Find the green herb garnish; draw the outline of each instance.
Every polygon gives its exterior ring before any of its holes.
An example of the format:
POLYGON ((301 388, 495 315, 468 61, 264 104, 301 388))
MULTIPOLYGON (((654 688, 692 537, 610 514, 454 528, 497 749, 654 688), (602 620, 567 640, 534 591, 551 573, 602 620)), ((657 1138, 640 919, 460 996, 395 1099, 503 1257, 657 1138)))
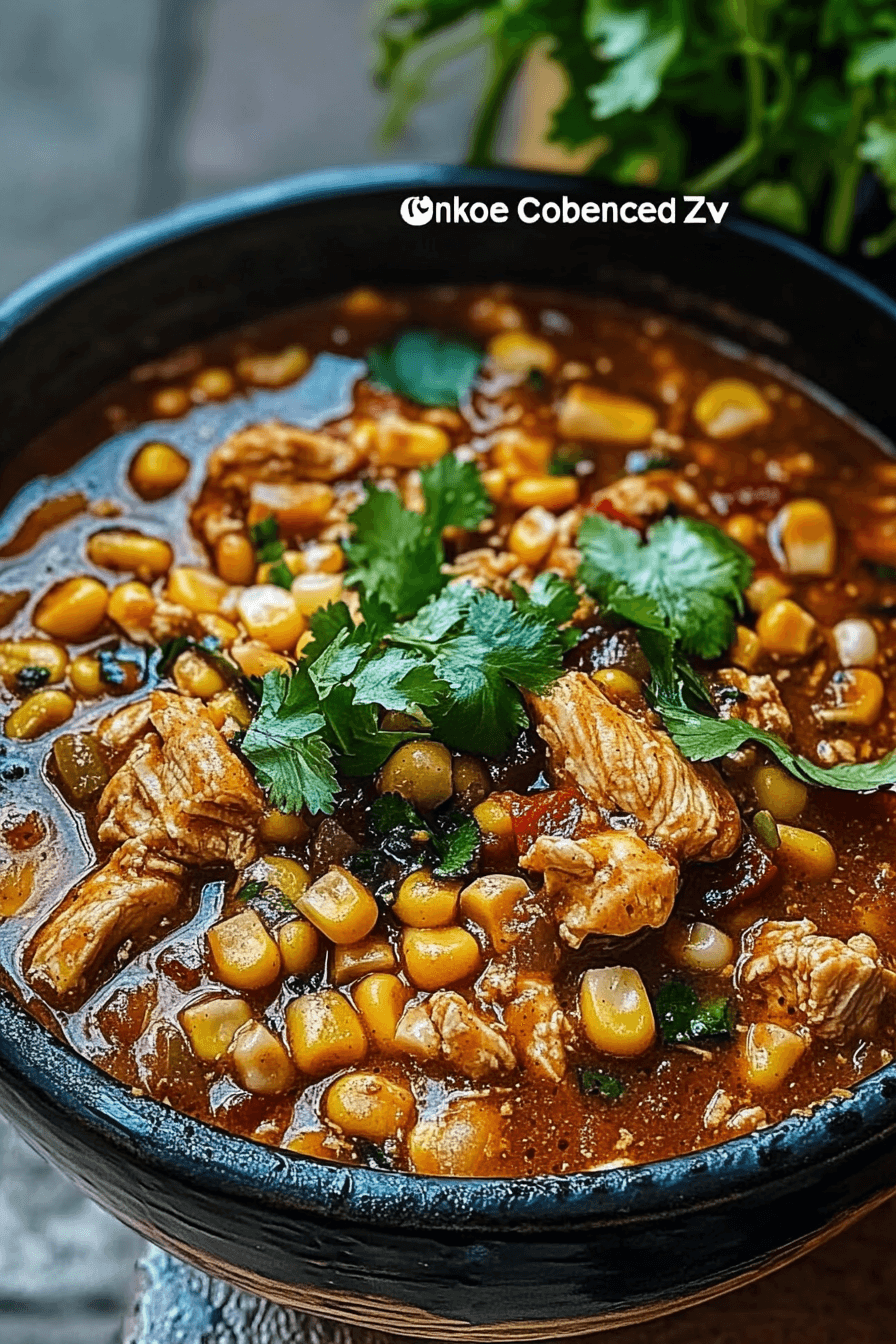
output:
POLYGON ((15 684, 17 689, 26 693, 32 692, 46 685, 50 678, 50 670, 47 666, 30 665, 20 669, 15 675, 15 684))
POLYGON ((404 332, 391 347, 381 346, 371 349, 367 356, 368 367, 373 381, 421 405, 456 408, 468 397, 485 353, 470 342, 448 338, 427 329, 404 332))
POLYGON ((577 475, 577 465, 586 459, 586 454, 583 449, 574 444, 560 445, 548 464, 548 473, 553 476, 577 475))
POLYGON ((666 1044, 700 1044, 711 1039, 730 1039, 734 1031, 735 1022, 733 1002, 725 996, 701 1002, 695 990, 681 981, 668 981, 660 987, 656 996, 655 1007, 658 1025, 666 1044))
POLYGON ((452 876, 469 871, 477 854, 481 839, 478 826, 473 818, 457 810, 435 814, 426 820, 400 795, 387 793, 375 800, 371 807, 370 821, 374 831, 384 837, 398 833, 399 847, 404 853, 419 855, 421 842, 431 847, 439 861, 432 871, 438 876, 452 876))
POLYGON ((267 889, 267 885, 264 881, 258 880, 253 880, 246 883, 240 888, 236 894, 236 899, 242 902, 250 902, 256 899, 267 889))
POLYGON ((267 582, 275 585, 287 590, 291 590, 295 577, 284 561, 280 560, 272 566, 268 573, 267 582))
POLYGON ((274 515, 270 515, 260 522, 251 526, 249 530, 250 538, 255 549, 256 559, 259 563, 272 563, 281 560, 286 548, 284 543, 279 537, 279 525, 274 515))
POLYGON ((625 1085, 621 1080, 614 1076, 592 1068, 584 1068, 579 1071, 578 1078, 580 1091, 586 1096, 597 1096, 607 1100, 617 1100, 622 1097, 625 1091, 625 1085))

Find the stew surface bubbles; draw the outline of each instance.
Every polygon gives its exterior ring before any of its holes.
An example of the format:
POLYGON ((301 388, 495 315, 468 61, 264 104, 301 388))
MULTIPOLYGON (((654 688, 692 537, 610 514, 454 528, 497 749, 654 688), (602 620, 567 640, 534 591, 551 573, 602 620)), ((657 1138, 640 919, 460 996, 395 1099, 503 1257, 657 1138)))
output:
POLYGON ((655 316, 555 294, 506 288, 350 293, 148 364, 58 425, 5 469, 0 557, 0 979, 44 1024, 125 1085, 238 1134, 313 1157, 434 1174, 501 1176, 593 1170, 695 1151, 822 1105, 892 1059, 896 947, 894 664, 896 653, 896 463, 867 430, 788 377, 655 316))

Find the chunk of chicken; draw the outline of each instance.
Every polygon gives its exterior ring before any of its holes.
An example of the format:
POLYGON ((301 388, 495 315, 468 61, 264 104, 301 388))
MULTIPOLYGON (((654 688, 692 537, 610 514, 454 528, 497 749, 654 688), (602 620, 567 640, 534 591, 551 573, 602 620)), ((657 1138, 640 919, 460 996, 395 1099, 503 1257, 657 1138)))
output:
POLYGON ((662 927, 672 914, 678 880, 678 866, 630 830, 612 830, 578 839, 541 835, 520 860, 520 867, 544 873, 545 889, 557 916, 561 938, 572 948, 578 948, 589 934, 626 936, 646 927, 662 927))
POLYGON ((882 1002, 896 985, 896 975, 884 965, 875 941, 865 934, 858 934, 845 941, 818 933, 816 924, 807 919, 795 921, 765 921, 747 931, 744 952, 738 963, 737 978, 740 986, 753 987, 767 997, 770 1013, 790 1023, 797 1016, 821 1038, 844 1042, 874 1030, 882 1002))
POLYGON ((135 837, 166 858, 183 864, 232 863, 242 867, 254 860, 257 850, 257 832, 263 809, 263 796, 246 768, 230 749, 202 703, 170 692, 154 691, 149 700, 149 724, 152 730, 137 742, 123 766, 112 776, 101 797, 98 810, 99 840, 113 846, 135 837))
POLYGON ((267 421, 241 430, 231 435, 210 454, 207 464, 207 479, 222 487, 246 491, 254 481, 283 482, 302 480, 330 482, 353 474, 362 463, 364 455, 361 449, 353 443, 324 432, 312 431, 278 421, 267 421))
POLYGON ((716 680, 739 694, 737 699, 719 696, 719 714, 724 718, 736 718, 757 727, 786 738, 792 734, 792 721, 775 682, 769 675, 749 674, 737 668, 725 668, 716 673, 716 680))
POLYGON ((598 507, 602 503, 608 504, 619 513, 633 518, 644 519, 657 518, 666 513, 673 503, 686 510, 694 509, 698 501, 698 497, 692 485, 680 476, 666 471, 655 471, 624 476, 595 493, 591 507, 598 507))
POLYGON ((525 585, 532 581, 533 573, 530 567, 522 563, 514 553, 507 551, 498 551, 488 547, 478 547, 459 554, 447 571, 454 581, 461 581, 481 589, 489 589, 500 596, 509 597, 512 591, 511 584, 515 582, 525 585))
POLYGON ((572 1035, 571 1027, 563 1012, 550 981, 535 977, 519 976, 516 995, 505 1011, 505 1018, 521 1061, 531 1072, 553 1083, 561 1082, 567 1071, 567 1045, 572 1035))
POLYGON ((546 696, 528 698, 539 733, 548 746, 552 782, 574 786, 602 808, 632 815, 642 836, 653 838, 678 859, 718 860, 730 856, 742 835, 738 808, 712 765, 688 763, 667 733, 620 707, 585 673, 565 673, 546 696))
POLYGON ((455 1069, 472 1079, 479 1079, 491 1073, 516 1068, 516 1058, 502 1027, 498 1023, 489 1021, 472 1007, 459 993, 449 990, 440 990, 434 993, 427 1006, 430 1019, 440 1038, 442 1054, 455 1069))
POLYGON ((126 939, 143 937, 176 908, 180 897, 184 869, 149 849, 140 839, 132 839, 118 849, 104 867, 87 878, 69 901, 43 927, 35 940, 28 978, 48 987, 60 998, 83 986, 94 967, 117 949, 126 939))

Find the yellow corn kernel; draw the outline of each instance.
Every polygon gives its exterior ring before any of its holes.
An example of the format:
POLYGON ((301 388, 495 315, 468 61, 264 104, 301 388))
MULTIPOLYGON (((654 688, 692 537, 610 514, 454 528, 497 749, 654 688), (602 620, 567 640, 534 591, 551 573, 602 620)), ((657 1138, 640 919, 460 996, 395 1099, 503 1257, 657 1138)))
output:
POLYGON ((260 1022, 250 1022, 238 1030, 233 1039, 229 1052, 232 1067, 238 1081, 245 1090, 257 1095, 275 1095, 288 1089, 295 1082, 295 1070, 283 1043, 276 1035, 260 1022))
POLYGON ((676 950, 679 963, 687 968, 699 971, 715 973, 733 964, 735 955, 733 941, 725 932, 713 925, 698 920, 688 926, 681 941, 676 950))
POLYGON ((285 385, 298 379, 309 367, 310 357, 306 349, 297 345, 291 345, 276 353, 258 353, 241 358, 236 364, 236 372, 243 381, 261 386, 275 388, 285 385))
POLYGON ((297 609, 304 616, 309 616, 321 608, 341 599, 343 588, 342 575, 323 572, 310 572, 297 576, 292 584, 291 595, 297 609))
POLYGON ((64 678, 68 664, 66 649, 55 643, 36 639, 24 639, 16 641, 0 641, 0 677, 8 687, 14 687, 17 675, 27 667, 35 667, 46 668, 49 673, 48 684, 58 683, 64 678))
POLYGON ((60 726, 70 718, 74 711, 75 702, 66 692, 55 689, 44 689, 33 694, 8 716, 5 725, 6 737, 22 740, 32 740, 60 726))
POLYGON ((281 654, 274 651, 266 645, 253 641, 239 641, 232 645, 230 651, 231 656, 246 676, 263 678, 268 672, 274 670, 289 673, 291 669, 290 661, 281 654))
POLYGON ((392 913, 405 925, 420 928, 433 928, 450 924, 456 919, 460 882, 442 878, 435 878, 428 869, 422 868, 408 875, 400 885, 398 895, 392 907, 392 913))
MULTIPOLYGON (((214 696, 208 703, 208 709, 214 723, 219 730, 223 729, 228 720, 232 720, 239 729, 247 729, 251 722, 252 715, 247 705, 233 689, 227 689, 214 696)), ((260 834, 262 839, 270 839, 261 829, 260 834)))
POLYGON ((211 571, 192 566, 175 566, 169 573, 166 590, 166 596, 169 601, 187 608, 194 613, 217 613, 229 590, 229 586, 211 571))
POLYGON ((807 1043, 801 1036, 781 1026, 768 1022, 758 1022, 750 1025, 742 1043, 741 1068, 745 1084, 753 1090, 765 1092, 777 1089, 802 1057, 807 1049, 807 1043))
POLYGON ((334 542, 311 542, 301 552, 297 553, 300 566, 299 572, 327 574, 340 574, 345 568, 345 555, 341 546, 334 542))
POLYGON ((283 483, 254 482, 250 488, 249 526, 262 522, 270 516, 275 517, 282 533, 288 536, 317 528, 323 521, 333 504, 335 497, 333 489, 324 482, 308 482, 283 483))
POLYGON ((91 562, 98 567, 120 572, 134 573, 140 580, 148 583, 166 573, 170 568, 173 561, 173 552, 169 543, 161 538, 149 536, 135 531, 120 529, 108 529, 93 534, 87 541, 87 555, 91 562))
POLYGON ((130 482, 136 493, 146 500, 156 500, 173 492, 187 479, 191 464, 179 451, 170 445, 159 442, 152 442, 142 446, 132 461, 129 473, 130 482))
POLYGON ((774 656, 800 658, 809 653, 816 638, 816 622, 810 614, 790 599, 784 598, 763 610, 757 621, 756 631, 766 652, 774 656))
POLYGON ((156 600, 149 587, 143 582, 132 580, 116 586, 110 593, 108 603, 108 616, 126 631, 134 629, 148 630, 156 609, 156 600))
POLYGON ((641 693, 641 685, 633 676, 621 668, 609 667, 596 670, 592 675, 592 680, 597 684, 613 698, 628 700, 638 698, 641 693))
POLYGON ((76 576, 53 586, 40 600, 34 612, 33 623, 36 628, 58 639, 76 642, 86 640, 97 630, 106 615, 108 596, 105 586, 96 579, 88 576, 76 576))
POLYGON ((211 367, 202 370, 193 378, 192 388, 203 397, 212 400, 223 400, 231 395, 235 387, 234 377, 228 369, 219 367, 211 367))
POLYGON ((239 636, 239 628, 231 622, 216 614, 208 613, 201 613, 196 616, 195 623, 204 635, 210 636, 217 640, 222 646, 229 647, 239 636))
POLYGON ((389 758, 382 767, 378 782, 380 793, 397 793, 415 806, 425 810, 436 808, 451 797, 453 789, 451 756, 447 747, 437 742, 423 740, 403 743, 389 758))
POLYGON ((306 892, 310 884, 310 876, 306 867, 293 858, 281 855, 266 855, 251 868, 251 876, 264 881, 267 885, 277 888, 292 905, 298 907, 299 898, 306 892))
POLYGON ((486 843, 497 844, 508 843, 513 840, 513 825, 510 813, 493 798, 488 798, 473 809, 473 816, 486 843))
POLYGON ((264 988, 275 981, 280 974, 281 962, 279 950, 256 912, 249 908, 211 927, 206 935, 218 978, 224 983, 236 989, 255 990, 264 988))
POLYGON ((418 928, 406 928, 402 935, 402 953, 408 978, 419 989, 436 990, 473 977, 481 968, 481 954, 475 938, 464 929, 454 926, 434 929, 418 928))
POLYGON ((537 568, 546 557, 554 542, 557 532, 557 520, 547 509, 539 505, 527 509, 513 524, 508 535, 508 549, 514 553, 521 562, 532 568, 537 568))
POLYGON ((723 378, 710 383, 697 398, 693 408, 693 416, 703 432, 713 438, 724 439, 733 438, 769 422, 772 417, 771 408, 759 390, 753 384, 738 378, 723 378))
POLYGON ((191 1005, 182 1011, 181 1020, 195 1054, 202 1062, 213 1063, 226 1053, 237 1031, 251 1020, 251 1011, 244 999, 228 996, 216 996, 191 1005))
POLYGON ((746 591, 747 602, 752 611, 756 613, 761 613, 782 599, 788 597, 792 590, 788 584, 776 576, 767 573, 756 576, 746 591))
POLYGON ((491 500, 495 503, 501 502, 506 496, 508 485, 508 476, 502 468, 492 468, 482 471, 481 476, 481 482, 491 500))
POLYGON ((791 822, 797 819, 804 809, 808 800, 808 791, 805 785, 777 765, 764 765, 756 768, 752 775, 752 782, 759 810, 768 811, 777 822, 791 822))
POLYGON ((503 471, 506 481, 513 481, 525 476, 541 476, 547 474, 554 447, 554 439, 543 435, 535 435, 523 429, 512 427, 500 430, 491 448, 490 458, 493 468, 503 471))
MULTIPOLYGON (((859 931, 868 934, 881 946, 888 948, 893 945, 896 934, 896 910, 889 899, 877 897, 867 896, 868 903, 855 903, 851 912, 859 931)), ((2 898, 0 898, 0 913, 4 913, 2 898)))
POLYGON ((736 666, 748 672, 753 670, 758 664, 763 652, 761 639, 755 632, 747 627, 738 624, 735 629, 735 639, 729 652, 730 661, 736 666))
POLYGON ((87 655, 80 655, 72 660, 68 670, 68 678, 72 687, 80 696, 95 697, 106 692, 108 688, 101 675, 101 667, 97 658, 87 655))
POLYGON ((186 694, 205 700, 209 700, 226 689, 227 684, 219 672, 207 661, 194 651, 188 649, 176 659, 172 671, 173 679, 179 690, 186 694))
POLYGON ((747 549, 757 542, 761 533, 761 528, 757 519, 749 514, 736 514, 728 519, 724 529, 728 536, 747 549))
POLYGON ((586 971, 580 984, 579 1003, 584 1029, 592 1045, 601 1052, 623 1057, 640 1055, 652 1045, 656 1032, 652 1007, 641 977, 635 969, 627 967, 602 967, 586 971))
POLYGON ((305 620, 291 593, 272 583, 247 587, 240 595, 238 603, 239 616, 251 637, 262 642, 275 651, 281 652, 292 649, 305 628, 305 620))
POLYGON ((259 831, 260 838, 269 844, 284 845, 296 844, 307 838, 309 831, 308 825, 300 816, 270 809, 263 816, 259 831))
POLYGON ((152 407, 154 415, 164 418, 171 418, 178 417, 184 414, 190 409, 191 403, 190 395, 184 388, 174 386, 160 389, 152 396, 152 407))
POLYGON ((860 726, 872 726, 879 718, 884 702, 884 685, 877 673, 865 668, 858 667, 837 671, 831 678, 814 710, 815 717, 822 722, 860 726))
POLYGON ((326 1094, 324 1108, 327 1119, 344 1134, 378 1143, 405 1132, 415 1119, 416 1111, 413 1095, 408 1087, 375 1073, 365 1072, 353 1072, 343 1076, 331 1085, 326 1094))
POLYGON ((545 374, 552 374, 559 362, 559 355, 556 349, 549 341, 521 330, 507 330, 493 336, 488 342, 487 351, 492 361, 502 369, 524 375, 536 369, 545 374))
POLYGON ((375 460, 380 465, 387 465, 403 468, 413 468, 429 465, 441 459, 450 449, 451 441, 445 430, 437 426, 417 421, 411 421, 393 412, 387 412, 375 423, 375 460))
POLYGON ((242 586, 251 584, 255 575, 256 563, 254 548, 248 536, 240 532, 228 532, 219 538, 215 546, 215 566, 220 577, 229 585, 242 586))
POLYGON ((35 866, 34 862, 23 862, 6 868, 0 875, 0 919, 6 919, 16 914, 30 897, 33 889, 35 866))
POLYGON ((284 973, 288 975, 302 975, 308 972, 317 960, 320 944, 319 935, 313 925, 303 919, 293 919, 280 926, 278 933, 278 941, 284 973))
POLYGON ((590 384, 574 383, 569 388, 561 404, 558 417, 559 432, 563 437, 634 446, 648 441, 659 423, 656 411, 649 405, 632 398, 611 393, 590 384))
POLYGON ((377 291, 369 287, 360 287, 346 294, 341 301, 341 306, 345 314, 351 317, 366 318, 388 316, 392 310, 393 301, 377 291))
POLYGON ((807 881, 821 881, 832 876, 837 866, 837 858, 834 848, 826 838, 814 832, 788 825, 778 825, 780 843, 774 854, 776 863, 783 864, 792 872, 807 881))
POLYGON ((375 972, 367 975, 353 986, 353 997, 368 1035, 378 1050, 389 1053, 393 1050, 397 1025, 412 994, 411 990, 395 974, 375 972))
POLYGON ((395 953, 384 935, 372 934, 354 944, 335 946, 332 958, 332 974, 334 982, 338 985, 345 985, 372 973, 385 973, 393 971, 396 965, 395 953))
POLYGON ((530 893, 527 883, 522 878, 501 874, 488 874, 478 878, 464 888, 460 896, 460 908, 462 916, 480 926, 487 936, 494 950, 500 954, 506 952, 516 940, 517 935, 513 928, 513 920, 523 902, 530 893))
POLYGON ((787 572, 793 575, 827 577, 833 573, 836 565, 837 549, 836 529, 830 511, 820 500, 801 498, 787 502, 779 511, 768 530, 769 541, 776 558, 782 561, 787 572))
POLYGON ((530 509, 536 506, 556 512, 571 508, 579 499, 579 482, 574 476, 545 476, 525 476, 512 483, 509 491, 511 503, 519 508, 530 509))
POLYGON ((367 1053, 367 1037, 361 1020, 351 1003, 337 990, 323 990, 304 994, 290 1002, 286 1009, 286 1027, 288 1043, 293 1060, 301 1072, 315 1076, 323 1076, 336 1070, 360 1063, 367 1053))
POLYGON ((847 618, 837 623, 833 628, 832 632, 840 665, 845 668, 862 667, 871 667, 877 662, 879 654, 879 643, 876 630, 870 621, 863 618, 847 618))
POLYGON ((408 1159, 413 1170, 422 1175, 473 1177, 491 1174, 502 1153, 504 1146, 502 1127, 503 1123, 497 1107, 481 1099, 454 1098, 437 1118, 418 1121, 408 1137, 408 1159))
POLYGON ((337 1158, 337 1153, 334 1148, 335 1141, 329 1130, 306 1130, 293 1136, 282 1146, 287 1150, 309 1157, 333 1161, 337 1158))
POLYGON ((305 890, 296 900, 297 908, 331 941, 338 944, 350 944, 358 942, 371 932, 378 918, 377 903, 367 888, 346 869, 334 866, 305 890))

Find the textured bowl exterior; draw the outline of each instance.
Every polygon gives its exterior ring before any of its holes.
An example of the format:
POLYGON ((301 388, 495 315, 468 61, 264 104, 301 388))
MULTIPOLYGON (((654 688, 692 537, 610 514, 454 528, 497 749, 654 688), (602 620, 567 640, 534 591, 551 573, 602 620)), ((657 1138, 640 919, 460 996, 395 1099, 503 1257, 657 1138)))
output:
MULTIPOLYGON (((543 1339, 632 1322, 728 1290, 806 1251, 896 1189, 896 1067, 888 1067, 814 1113, 688 1157, 589 1174, 500 1181, 440 1179, 318 1162, 234 1137, 129 1092, 62 1044, 0 990, 0 1108, 31 1142, 102 1204, 162 1247, 239 1286, 306 1311, 432 1339, 543 1339)), ((790 240, 740 220, 719 229, 608 229, 497 225, 415 230, 401 223, 397 206, 409 194, 496 200, 619 197, 613 189, 575 179, 430 168, 387 169, 315 175, 194 207, 117 236, 19 291, 0 307, 0 420, 3 456, 19 452, 35 432, 108 381, 155 354, 283 307, 358 284, 509 280, 603 294, 669 312, 774 359, 822 386, 884 433, 896 436, 890 372, 896 364, 896 305, 865 282, 790 240)))

